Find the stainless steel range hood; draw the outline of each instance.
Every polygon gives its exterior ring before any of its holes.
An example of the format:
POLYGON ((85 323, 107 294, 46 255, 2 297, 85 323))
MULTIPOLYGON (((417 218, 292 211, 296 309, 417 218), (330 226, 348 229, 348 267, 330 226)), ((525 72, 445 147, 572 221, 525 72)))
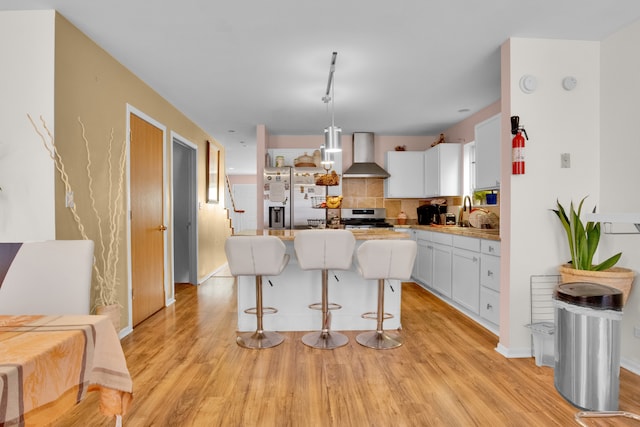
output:
POLYGON ((347 170, 343 172, 343 178, 387 178, 391 175, 385 171, 382 167, 375 163, 374 134, 367 132, 353 132, 353 164, 347 170))

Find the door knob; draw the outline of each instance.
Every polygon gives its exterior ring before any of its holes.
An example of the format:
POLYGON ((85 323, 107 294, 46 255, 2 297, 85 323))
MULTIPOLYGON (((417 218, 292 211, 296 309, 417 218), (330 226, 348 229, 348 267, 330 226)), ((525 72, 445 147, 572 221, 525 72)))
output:
POLYGON ((158 228, 159 231, 166 231, 167 229, 168 228, 164 225, 160 225, 158 228))

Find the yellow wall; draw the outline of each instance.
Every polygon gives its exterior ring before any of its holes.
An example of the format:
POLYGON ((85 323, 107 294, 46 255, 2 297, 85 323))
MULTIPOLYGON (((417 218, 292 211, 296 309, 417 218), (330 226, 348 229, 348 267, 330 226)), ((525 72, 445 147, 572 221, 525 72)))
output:
MULTIPOLYGON (((105 162, 110 133, 113 129, 115 150, 119 152, 125 142, 127 108, 128 104, 166 126, 166 164, 167 182, 171 183, 171 130, 198 146, 198 201, 202 208, 198 211, 199 251, 198 278, 205 278, 226 262, 223 245, 230 232, 223 196, 219 204, 207 204, 205 190, 206 140, 215 140, 82 33, 61 15, 56 14, 55 37, 55 131, 56 141, 70 177, 77 208, 90 237, 96 235, 97 223, 88 207, 88 190, 86 170, 86 157, 78 117, 84 122, 94 164, 94 190, 98 204, 104 203, 108 181, 105 162)), ((65 192, 61 180, 56 176, 56 237, 60 239, 80 238, 77 228, 64 204, 65 192)), ((118 274, 120 302, 123 307, 121 314, 124 320, 129 309, 127 305, 127 262, 125 226, 122 222, 118 274)), ((167 255, 167 265, 174 256, 171 252, 172 222, 169 202, 171 195, 167 193, 165 198, 166 210, 170 216, 164 220, 169 229, 167 255)), ((217 143, 221 151, 221 161, 220 170, 224 171, 224 147, 217 143)), ((173 297, 172 285, 167 299, 173 297)), ((220 187, 223 192, 223 180, 220 176, 220 187)), ((173 272, 168 272, 172 284, 173 272)))

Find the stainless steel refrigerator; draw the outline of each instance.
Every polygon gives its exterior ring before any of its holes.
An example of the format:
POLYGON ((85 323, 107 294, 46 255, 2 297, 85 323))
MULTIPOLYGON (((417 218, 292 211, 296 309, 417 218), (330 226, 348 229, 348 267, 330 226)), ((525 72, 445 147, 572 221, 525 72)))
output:
POLYGON ((275 229, 307 228, 311 226, 317 226, 326 220, 326 209, 322 208, 322 203, 326 198, 327 186, 315 186, 315 174, 326 172, 320 168, 266 167, 264 171, 263 188, 264 212, 264 229, 275 229))
POLYGON ((325 173, 324 169, 318 168, 292 168, 292 220, 292 228, 297 229, 309 228, 311 226, 315 227, 326 222, 326 210, 321 205, 325 201, 327 186, 315 186, 315 175, 325 173))
POLYGON ((291 168, 288 167, 278 168, 269 167, 264 169, 263 188, 264 212, 264 229, 290 229, 292 224, 291 219, 291 206, 292 202, 291 193, 291 168))

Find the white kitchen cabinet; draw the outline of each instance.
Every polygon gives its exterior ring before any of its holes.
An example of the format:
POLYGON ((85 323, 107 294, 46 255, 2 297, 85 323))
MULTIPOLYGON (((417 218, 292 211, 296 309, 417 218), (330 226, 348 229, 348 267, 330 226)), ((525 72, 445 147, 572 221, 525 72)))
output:
POLYGON ((500 241, 487 240, 483 239, 482 241, 481 239, 481 252, 489 255, 500 256, 500 248, 501 246, 500 241))
POLYGON ((428 289, 436 291, 447 298, 451 298, 451 254, 452 250, 451 243, 452 236, 444 233, 431 232, 416 230, 416 241, 418 246, 415 273, 415 279, 428 289))
POLYGON ((431 236, 432 256, 431 271, 431 287, 439 293, 447 298, 451 298, 452 256, 452 235, 444 233, 433 232, 431 236))
POLYGON ((446 301, 491 331, 497 333, 499 327, 500 279, 500 242, 492 240, 450 234, 445 232, 434 232, 415 229, 415 236, 418 247, 413 277, 421 286, 439 295, 446 301))
POLYGON ((480 240, 476 238, 465 237, 461 236, 454 236, 453 240, 452 261, 452 300, 459 304, 474 314, 479 314, 480 294, 480 240))
POLYGON ((432 287, 442 295, 451 298, 452 282, 451 283, 452 269, 452 248, 449 246, 433 243, 433 266, 432 287))
POLYGON ((461 182, 462 160, 462 149, 461 144, 453 143, 443 143, 429 149, 424 152, 424 185, 425 197, 449 196, 453 196, 462 194, 461 182))
POLYGON ((481 247, 480 292, 480 316, 486 320, 497 326, 499 325, 499 320, 500 268, 500 242, 488 240, 481 240, 481 247))
POLYGON ((481 248, 481 240, 478 238, 469 237, 457 235, 454 235, 452 239, 452 247, 463 249, 477 253, 479 255, 481 248))
POLYGON ((476 189, 495 189, 500 187, 500 175, 501 171, 500 164, 501 128, 500 113, 475 125, 475 169, 476 171, 475 184, 476 189))
POLYGON ((416 260, 414 266, 414 278, 426 287, 431 287, 432 253, 432 248, 430 238, 431 233, 427 231, 416 230, 415 235, 417 246, 417 251, 416 260))
POLYGON ((496 291, 500 291, 500 259, 498 256, 494 256, 486 254, 482 254, 481 261, 481 279, 482 285, 488 288, 492 289, 496 291))
POLYGON ((384 181, 384 198, 421 198, 425 197, 424 186, 424 159, 423 152, 411 151, 388 151, 386 154, 385 165, 385 169, 391 176, 384 181))
POLYGON ((495 329, 497 329, 499 322, 500 317, 499 302, 499 292, 494 291, 484 287, 480 287, 480 315, 482 319, 486 320, 494 325, 495 329))

